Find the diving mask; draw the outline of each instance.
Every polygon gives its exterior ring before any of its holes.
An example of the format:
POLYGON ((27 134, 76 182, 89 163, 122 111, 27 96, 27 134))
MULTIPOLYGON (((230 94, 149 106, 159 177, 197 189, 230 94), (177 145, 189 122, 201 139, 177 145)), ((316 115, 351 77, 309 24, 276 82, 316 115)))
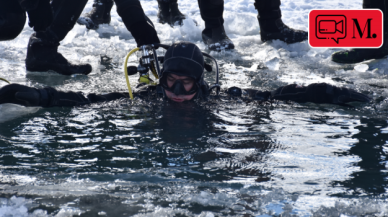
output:
POLYGON ((190 77, 183 79, 174 79, 173 84, 170 88, 168 85, 168 80, 169 75, 165 76, 164 75, 160 81, 161 86, 166 90, 171 92, 175 94, 176 95, 191 95, 197 92, 199 88, 199 84, 192 78, 190 77), (188 81, 187 82, 188 79, 192 81, 193 83, 193 85, 189 91, 186 90, 185 85, 188 81))

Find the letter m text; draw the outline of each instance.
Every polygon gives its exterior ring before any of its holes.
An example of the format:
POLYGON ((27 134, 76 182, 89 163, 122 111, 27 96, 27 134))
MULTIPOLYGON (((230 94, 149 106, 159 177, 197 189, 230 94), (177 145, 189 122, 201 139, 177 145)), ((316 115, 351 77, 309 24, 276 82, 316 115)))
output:
POLYGON ((356 29, 359 35, 361 39, 362 38, 364 34, 366 29, 367 29, 367 37, 365 38, 372 38, 371 35, 371 20, 373 19, 367 19, 367 21, 364 27, 363 31, 361 31, 361 28, 359 23, 357 19, 352 19, 353 21, 353 37, 351 38, 357 38, 355 37, 356 33, 356 29))

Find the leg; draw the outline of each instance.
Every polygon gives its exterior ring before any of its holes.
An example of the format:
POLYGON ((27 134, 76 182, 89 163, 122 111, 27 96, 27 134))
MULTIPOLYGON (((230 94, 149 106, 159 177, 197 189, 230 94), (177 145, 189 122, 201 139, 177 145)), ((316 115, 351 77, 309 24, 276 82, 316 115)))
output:
POLYGON ((58 41, 62 41, 74 26, 76 22, 83 10, 88 0, 54 0, 51 2, 54 14, 54 20, 52 24, 49 28, 57 37, 58 41))
POLYGON ((22 10, 22 9, 17 1, 13 0, 4 0, 0 2, 0 41, 9 40, 11 40, 17 37, 23 29, 25 24, 26 18, 26 12, 22 10))
POLYGON ((265 41, 278 39, 286 42, 287 43, 293 43, 303 41, 308 38, 308 33, 304 31, 299 30, 295 30, 285 25, 281 19, 280 0, 255 0, 254 6, 258 11, 258 19, 261 30, 260 33, 262 42, 266 42, 265 41))
POLYGON ((81 25, 85 25, 87 29, 97 29, 100 23, 101 24, 109 24, 111 20, 111 16, 110 15, 111 9, 113 6, 113 0, 94 0, 94 2, 92 10, 88 13, 81 17, 77 20, 77 23, 81 25))
POLYGON ((115 0, 116 6, 117 8, 117 12, 122 19, 124 23, 127 28, 132 34, 136 41, 138 46, 149 44, 161 43, 160 42, 153 24, 149 18, 145 14, 139 1, 140 0, 115 0))
POLYGON ((54 12, 54 21, 46 31, 36 32, 31 37, 28 46, 26 62, 26 68, 30 71, 44 71, 53 70, 60 74, 68 75, 77 74, 86 74, 90 73, 92 69, 90 65, 88 64, 75 65, 70 63, 57 51, 60 41, 64 39, 68 32, 72 29, 86 4, 87 0, 53 0, 51 4, 54 12))
POLYGON ((363 0, 363 8, 374 9, 379 9, 383 12, 384 34, 383 44, 381 48, 373 49, 353 49, 341 51, 337 52, 332 55, 332 61, 340 63, 354 63, 361 62, 365 60, 382 58, 388 55, 388 43, 385 41, 388 40, 388 19, 386 19, 388 15, 386 14, 388 11, 388 0, 363 0))
POLYGON ((202 19, 205 21, 205 28, 202 33, 202 37, 205 44, 208 45, 209 49, 214 50, 220 51, 222 49, 234 49, 234 45, 232 41, 228 37, 226 34, 223 26, 224 22, 223 16, 224 6, 224 0, 198 0, 198 2, 202 19))
POLYGON ((176 23, 178 23, 178 25, 183 25, 183 20, 185 19, 185 15, 182 14, 179 9, 178 6, 177 0, 157 0, 159 8, 158 15, 158 22, 163 24, 167 23, 171 25, 172 26, 176 23))

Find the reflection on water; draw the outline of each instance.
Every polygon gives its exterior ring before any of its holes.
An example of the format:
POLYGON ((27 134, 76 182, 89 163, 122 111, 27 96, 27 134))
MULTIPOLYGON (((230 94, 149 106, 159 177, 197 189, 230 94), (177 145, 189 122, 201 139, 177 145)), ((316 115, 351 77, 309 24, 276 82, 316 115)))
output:
POLYGON ((323 108, 282 104, 274 105, 242 102, 232 99, 226 102, 220 99, 202 103, 180 103, 138 101, 131 105, 126 100, 75 108, 60 108, 42 109, 35 113, 6 122, 0 126, 1 197, 6 198, 8 206, 27 206, 30 213, 44 212, 48 215, 55 215, 62 212, 69 216, 76 213, 88 216, 106 214, 110 216, 139 214, 159 216, 163 213, 186 216, 205 214, 209 212, 219 215, 243 215, 252 216, 260 214, 276 215, 309 214, 313 202, 304 201, 306 196, 313 197, 321 191, 321 200, 329 195, 343 196, 346 192, 363 190, 364 195, 384 195, 387 182, 384 162, 386 155, 385 135, 380 132, 387 127, 387 122, 377 119, 369 119, 351 115, 334 113, 323 108), (21 198, 12 198, 16 191, 21 198))
MULTIPOLYGON (((125 108, 99 108, 49 109, 18 120, 2 125, 2 155, 0 159, 5 170, 13 171, 15 166, 20 166, 18 172, 24 171, 29 173, 55 171, 55 173, 66 172, 114 172, 123 168, 134 170, 143 168, 158 167, 176 167, 192 165, 203 165, 210 161, 215 161, 221 164, 222 159, 229 159, 237 153, 245 155, 248 161, 257 161, 261 158, 260 153, 266 153, 273 143, 269 138, 257 133, 235 133, 225 130, 226 126, 240 128, 217 117, 228 111, 212 111, 196 103, 186 103, 182 104, 161 102, 157 104, 144 104, 135 109, 129 110, 125 108)), ((228 170, 228 166, 224 166, 218 170, 228 170)), ((226 177, 233 177, 229 170, 226 177)), ((240 117, 235 117, 233 122, 237 121, 240 117)), ((213 172, 218 175, 223 171, 213 172)), ((205 179, 212 177, 208 174, 205 179)), ((241 128, 246 127, 243 122, 241 128)), ((245 118, 241 118, 242 123, 245 118)))
POLYGON ((339 154, 344 155, 355 155, 362 159, 353 166, 361 168, 360 170, 351 174, 351 179, 341 182, 335 182, 334 184, 344 185, 348 189, 348 193, 352 195, 366 195, 364 194, 380 195, 386 193, 386 188, 388 184, 387 157, 388 156, 387 147, 388 136, 386 132, 382 132, 388 125, 386 120, 382 120, 371 118, 365 118, 361 118, 361 125, 356 128, 360 130, 360 132, 352 137, 358 140, 349 150, 339 154))

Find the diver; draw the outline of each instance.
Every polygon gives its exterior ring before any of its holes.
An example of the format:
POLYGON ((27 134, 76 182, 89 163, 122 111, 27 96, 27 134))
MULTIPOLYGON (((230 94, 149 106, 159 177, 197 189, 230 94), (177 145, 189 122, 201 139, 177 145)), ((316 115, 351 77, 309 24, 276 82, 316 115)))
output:
MULTIPOLYGON (((283 23, 280 6, 281 4, 280 0, 255 0, 254 6, 258 12, 258 16, 257 16, 260 28, 260 34, 262 42, 278 39, 287 43, 294 43, 303 41, 308 39, 308 33, 304 31, 292 29, 283 23)), ((202 33, 202 37, 205 44, 212 50, 220 51, 222 49, 234 49, 234 44, 225 33, 223 16, 224 6, 224 0, 198 0, 201 16, 205 23, 205 28, 202 33)))
MULTIPOLYGON (((163 68, 160 70, 159 85, 145 85, 140 88, 140 91, 134 93, 135 97, 151 100, 156 100, 161 98, 176 103, 182 103, 197 100, 205 100, 216 97, 238 97, 244 100, 250 101, 255 100, 263 101, 276 100, 288 100, 302 103, 307 102, 345 105, 350 102, 369 102, 370 98, 368 96, 351 89, 337 87, 324 83, 311 84, 306 87, 300 86, 293 84, 281 87, 273 91, 243 90, 237 87, 231 87, 225 91, 225 95, 219 96, 211 94, 211 89, 204 79, 204 69, 211 72, 211 66, 204 62, 204 55, 196 45, 188 42, 177 42, 170 46, 167 50, 163 59, 163 68)), ((121 93, 117 92, 106 94, 90 94, 86 96, 81 92, 65 92, 59 91, 51 87, 41 88, 34 88, 17 84, 11 84, 5 86, 0 89, 0 104, 6 103, 10 103, 28 106, 53 107, 56 106, 77 106, 126 98, 133 93, 121 93)), ((216 62, 217 71, 218 76, 218 66, 216 62)))
MULTIPOLYGON (((78 18, 82 12, 88 0, 53 0, 51 3, 54 15, 53 23, 44 31, 38 31, 32 34, 28 44, 26 62, 26 69, 30 71, 47 71, 52 70, 60 74, 66 75, 79 74, 89 74, 92 70, 91 64, 72 64, 58 52, 58 47, 60 43, 74 26, 78 18)), ((117 7, 117 11, 124 23, 135 39, 138 46, 146 44, 156 43, 160 42, 152 23, 145 15, 143 10, 138 0, 115 0, 117 7)))
MULTIPOLYGON (((85 25, 87 29, 98 29, 100 24, 109 24, 111 20, 111 10, 113 6, 114 2, 113 0, 94 0, 93 6, 91 11, 80 17, 76 22, 81 25, 85 25)), ((173 27, 176 24, 183 25, 183 21, 186 17, 179 11, 177 0, 157 0, 158 4, 158 12, 157 16, 158 18, 158 22, 162 24, 168 24, 173 27)))
POLYGON ((50 0, 17 0, 19 1, 11 0, 2 0, 0 3, 0 41, 11 40, 16 38, 20 34, 24 27, 26 20, 26 11, 29 18, 29 26, 36 31, 43 31, 47 29, 53 20, 53 13, 50 4, 50 0))
POLYGON ((383 41, 383 45, 379 48, 361 48, 339 51, 332 54, 332 61, 339 63, 356 63, 372 59, 379 59, 383 58, 388 55, 388 42, 387 44, 388 36, 388 21, 387 17, 388 7, 388 0, 363 0, 363 9, 380 9, 383 13, 383 41))

